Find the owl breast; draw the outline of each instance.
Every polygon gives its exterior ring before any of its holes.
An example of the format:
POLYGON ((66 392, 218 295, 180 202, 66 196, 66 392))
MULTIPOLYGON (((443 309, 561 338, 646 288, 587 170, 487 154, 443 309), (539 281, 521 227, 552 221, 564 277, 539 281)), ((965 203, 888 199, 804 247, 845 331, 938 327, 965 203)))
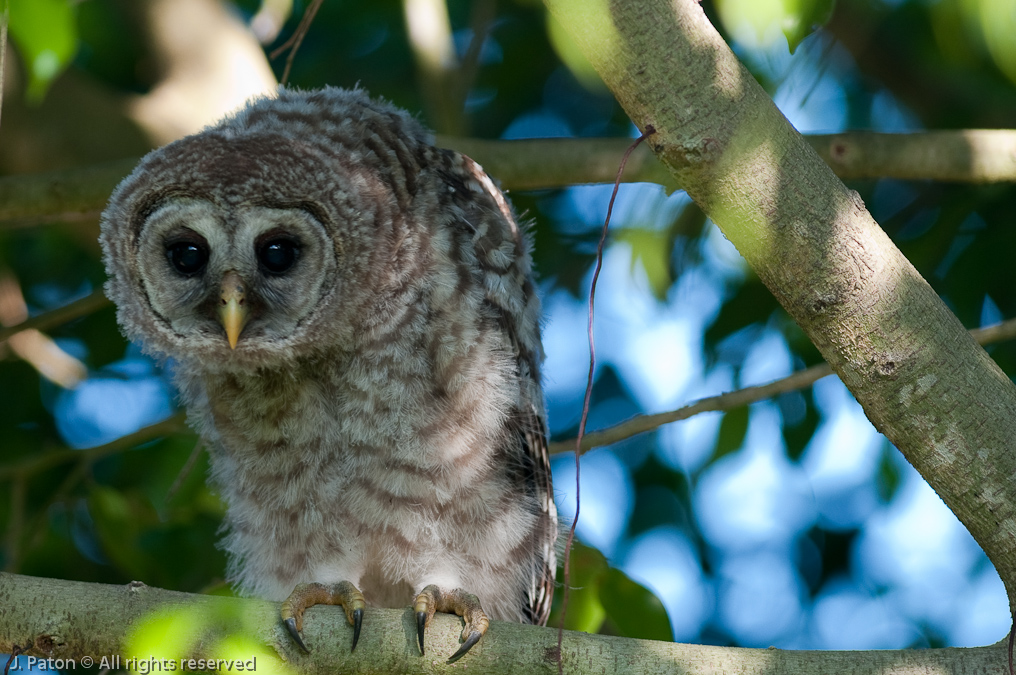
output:
POLYGON ((553 586, 557 527, 546 447, 546 426, 540 376, 539 302, 531 276, 528 243, 504 197, 478 165, 462 155, 432 146, 427 132, 406 113, 357 91, 328 89, 314 92, 282 91, 197 134, 155 151, 117 188, 103 217, 101 242, 110 279, 106 288, 125 333, 154 355, 175 360, 173 373, 190 421, 211 450, 212 482, 227 504, 225 548, 229 555, 228 576, 242 592, 282 601, 299 583, 351 582, 374 605, 403 607, 425 588, 471 589, 491 618, 545 622, 553 586))

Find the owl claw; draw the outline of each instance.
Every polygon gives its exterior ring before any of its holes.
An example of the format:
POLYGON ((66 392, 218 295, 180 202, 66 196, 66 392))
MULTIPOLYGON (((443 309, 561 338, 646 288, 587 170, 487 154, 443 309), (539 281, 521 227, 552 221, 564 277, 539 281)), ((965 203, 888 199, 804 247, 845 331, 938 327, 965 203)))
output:
POLYGON ((473 630, 465 641, 460 647, 447 661, 447 663, 453 663, 466 653, 480 640, 484 633, 478 630, 473 630))
POLYGON ((427 611, 416 611, 417 627, 417 634, 421 655, 425 655, 424 644, 424 639, 427 620, 427 611))
POLYGON ((354 632, 351 651, 355 648, 360 635, 365 605, 364 597, 353 584, 346 580, 329 586, 317 583, 299 584, 282 604, 280 610, 281 617, 294 641, 306 652, 310 653, 302 638, 302 626, 304 610, 317 604, 341 605, 354 632))
POLYGON ((460 589, 443 591, 434 585, 428 585, 417 597, 414 605, 417 621, 417 632, 421 655, 424 654, 424 637, 425 629, 436 611, 456 614, 464 618, 465 624, 462 634, 463 643, 455 653, 449 658, 448 663, 452 663, 467 653, 484 635, 489 625, 489 621, 476 596, 460 589))
MULTIPOLYGON (((291 637, 304 652, 309 655, 310 651, 303 641, 301 633, 297 627, 295 618, 291 617, 284 620, 284 623, 291 637)), ((354 648, 355 646, 355 634, 354 635, 354 648)))
POLYGON ((363 608, 358 608, 353 611, 354 624, 353 627, 354 631, 352 643, 351 652, 355 650, 360 634, 362 624, 362 620, 364 612, 363 608))

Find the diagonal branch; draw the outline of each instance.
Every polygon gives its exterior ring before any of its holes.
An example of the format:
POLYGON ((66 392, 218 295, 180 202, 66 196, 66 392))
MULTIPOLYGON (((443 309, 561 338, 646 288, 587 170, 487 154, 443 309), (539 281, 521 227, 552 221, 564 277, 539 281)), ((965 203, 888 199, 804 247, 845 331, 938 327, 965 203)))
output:
POLYGON ((0 327, 0 344, 18 333, 27 330, 49 331, 63 324, 93 313, 111 304, 100 289, 86 296, 65 305, 29 318, 15 325, 0 327))
POLYGON ((846 188, 790 124, 718 34, 696 0, 643 0, 639 2, 544 0, 549 9, 572 36, 638 128, 655 127, 650 144, 687 193, 718 226, 843 380, 876 428, 898 448, 963 523, 993 563, 1007 587, 1011 604, 1016 605, 1016 458, 1016 386, 988 356, 868 213, 857 193, 846 188))
POLYGON ((0 465, 0 480, 11 478, 26 477, 65 463, 72 462, 90 463, 110 455, 125 451, 151 440, 186 430, 184 413, 180 412, 156 423, 102 445, 81 449, 62 449, 31 456, 17 463, 6 465, 0 465))
MULTIPOLYGON (((585 452, 594 448, 619 442, 645 432, 652 431, 665 424, 683 420, 705 412, 726 411, 809 386, 819 379, 832 374, 832 368, 827 364, 820 364, 765 385, 753 386, 701 399, 673 411, 647 415, 637 415, 615 426, 586 434, 582 440, 581 451, 585 452)), ((549 443, 548 453, 572 452, 575 447, 575 438, 549 443)))
MULTIPOLYGON (((727 411, 789 392, 805 388, 822 378, 832 374, 832 368, 824 363, 798 372, 764 385, 752 386, 714 396, 704 398, 672 411, 647 415, 638 415, 614 426, 584 435, 581 445, 582 452, 622 441, 642 433, 652 431, 665 424, 683 420, 705 412, 727 411)), ((1016 339, 1016 318, 995 325, 970 330, 971 334, 979 344, 984 345, 1016 339)), ((549 443, 548 452, 552 454, 574 451, 576 438, 549 443)))

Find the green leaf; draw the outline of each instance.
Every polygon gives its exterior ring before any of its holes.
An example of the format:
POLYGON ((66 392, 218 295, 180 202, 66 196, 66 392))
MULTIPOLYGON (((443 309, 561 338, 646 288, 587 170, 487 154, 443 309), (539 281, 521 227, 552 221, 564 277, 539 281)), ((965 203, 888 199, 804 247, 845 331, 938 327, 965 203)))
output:
POLYGON ((782 430, 788 457, 792 461, 797 462, 801 457, 808 444, 813 437, 821 420, 812 398, 811 388, 808 388, 800 392, 792 392, 782 395, 778 400, 782 409, 791 399, 798 405, 803 405, 803 416, 792 422, 785 414, 782 430))
POLYGON ((599 589, 600 601, 607 611, 611 621, 621 634, 627 637, 668 641, 673 641, 673 631, 666 611, 662 603, 652 592, 617 569, 609 568, 601 580, 599 589))
POLYGON ((817 27, 825 24, 831 17, 836 0, 715 0, 724 28, 737 40, 750 44, 769 45, 781 35, 786 37, 791 53, 795 51, 798 45, 817 27))
POLYGON ((885 439, 880 455, 876 477, 876 487, 881 501, 886 504, 890 503, 895 496, 901 481, 901 475, 894 461, 894 455, 897 451, 889 441, 885 439))
POLYGON ((784 0, 784 13, 781 23, 782 31, 787 39, 790 52, 794 53, 798 45, 817 28, 822 26, 830 20, 835 4, 835 0, 784 0))
POLYGON ((607 91, 606 86, 592 65, 569 33, 549 11, 546 16, 548 37, 559 57, 580 83, 588 90, 602 92, 607 91))
POLYGON ((53 80, 67 67, 77 51, 78 41, 75 12, 69 0, 10 0, 9 28, 12 39, 17 45, 25 63, 28 74, 27 100, 32 103, 40 103, 53 80))
POLYGON ((626 228, 617 232, 616 237, 618 241, 626 242, 631 246, 632 254, 631 264, 633 271, 636 264, 640 263, 645 271, 653 294, 658 300, 664 300, 673 280, 671 274, 670 259, 673 246, 673 239, 668 231, 642 228, 626 228))
POLYGON ((223 664, 218 672, 238 670, 237 663, 243 663, 242 672, 253 671, 267 675, 293 675, 294 671, 275 654, 271 648, 252 639, 249 635, 258 633, 258 617, 243 612, 243 604, 227 602, 213 602, 172 607, 166 606, 154 610, 135 625, 127 636, 124 647, 125 656, 143 665, 154 662, 165 664, 163 669, 168 671, 199 670, 214 670, 190 663, 190 659, 201 658, 225 659, 233 664, 223 664))
POLYGON ((779 306, 771 292, 752 274, 732 297, 724 303, 715 321, 707 330, 705 335, 707 344, 713 345, 735 332, 755 323, 765 323, 779 306))
MULTIPOLYGON (((599 550, 575 542, 571 552, 568 602, 565 619, 565 629, 591 633, 598 633, 606 616, 606 611, 601 603, 599 589, 599 582, 608 570, 607 561, 599 550)), ((562 589, 555 594, 555 600, 559 611, 564 594, 562 589)), ((559 614, 548 621, 548 625, 556 626, 560 623, 559 614)), ((557 577, 563 582, 563 573, 557 577)))
POLYGON ((711 461, 718 459, 739 449, 743 443, 746 435, 749 419, 749 408, 745 405, 725 413, 722 421, 711 461))
POLYGON ((151 568, 154 561, 149 559, 138 544, 138 539, 144 524, 157 521, 157 516, 146 501, 135 495, 126 494, 110 487, 96 486, 90 492, 88 499, 89 512, 94 522, 96 533, 102 545, 103 551, 113 564, 125 573, 136 579, 150 579, 153 573, 151 568))

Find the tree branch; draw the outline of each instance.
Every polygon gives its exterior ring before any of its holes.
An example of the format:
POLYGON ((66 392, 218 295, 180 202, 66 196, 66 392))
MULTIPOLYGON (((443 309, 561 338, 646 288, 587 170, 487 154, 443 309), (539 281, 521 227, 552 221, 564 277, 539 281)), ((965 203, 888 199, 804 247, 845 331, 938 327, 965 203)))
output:
POLYGON ((86 296, 60 307, 44 312, 12 326, 0 327, 0 345, 18 332, 32 329, 44 332, 49 331, 63 324, 95 312, 109 305, 110 301, 106 298, 100 289, 86 296))
POLYGON ((897 446, 971 532, 1005 581, 1012 605, 1016 595, 1016 458, 1016 389, 871 217, 856 192, 847 189, 790 124, 721 38, 695 0, 589 1, 545 0, 545 4, 567 29, 638 128, 655 127, 649 142, 689 195, 719 227, 832 366, 880 432, 897 446))
MULTIPOLYGON (((827 364, 820 364, 764 385, 752 386, 699 400, 675 410, 651 415, 637 415, 617 425, 583 435, 581 447, 583 453, 593 448, 613 444, 645 432, 652 431, 665 424, 683 420, 705 412, 726 411, 776 396, 780 394, 805 388, 822 378, 832 374, 832 368, 827 364)), ((985 345, 1016 338, 1016 318, 995 325, 969 330, 978 344, 985 345)), ((547 450, 551 454, 574 451, 576 438, 550 443, 547 450)))
POLYGON ((841 179, 852 179, 885 177, 890 178, 975 183, 1010 182, 1016 180, 1016 130, 966 130, 932 131, 908 134, 893 134, 862 132, 806 136, 807 141, 841 179))
POLYGON ((127 450, 153 439, 173 434, 185 430, 185 413, 179 412, 161 421, 105 444, 83 449, 62 449, 31 456, 16 464, 0 465, 0 480, 11 478, 26 477, 64 463, 77 461, 84 463, 93 462, 106 456, 127 450))
MULTIPOLYGON (((748 387, 718 395, 704 398, 672 411, 648 415, 637 415, 617 425, 584 435, 581 446, 582 453, 594 448, 612 444, 655 429, 665 424, 686 419, 705 412, 726 411, 770 398, 779 394, 804 388, 833 373, 829 364, 821 364, 764 385, 748 387)), ((551 454, 575 451, 575 438, 550 443, 547 450, 551 454)))
MULTIPOLYGON (((449 666, 444 659, 457 648, 462 619, 438 613, 427 631, 428 652, 421 658, 415 643, 415 617, 410 609, 366 609, 360 641, 354 653, 348 650, 352 632, 340 607, 315 607, 309 610, 303 631, 313 652, 306 656, 293 645, 279 621, 278 604, 263 601, 188 594, 149 587, 136 582, 122 586, 44 579, 0 572, 0 653, 25 646, 29 655, 77 660, 87 656, 95 660, 123 653, 127 634, 155 609, 189 607, 222 612, 222 608, 245 617, 257 643, 269 645, 301 673, 446 673, 462 667, 485 673, 557 673, 556 629, 495 621, 482 641, 460 662, 449 666)), ((689 645, 565 631, 562 652, 568 672, 710 675, 736 672, 742 675, 811 675, 818 672, 849 672, 853 675, 886 675, 933 672, 939 675, 996 675, 1005 666, 1005 644, 971 649, 886 650, 872 651, 792 651, 689 645)), ((187 657, 216 657, 208 648, 209 640, 201 643, 202 652, 187 657)))
MULTIPOLYGON (((808 141, 842 179, 877 178, 919 179, 977 183, 1016 181, 1016 130, 967 130, 896 134, 857 132, 806 137, 808 141)), ((508 190, 528 190, 567 187, 576 184, 613 182, 618 160, 631 141, 623 138, 488 140, 439 136, 436 143, 473 157, 508 190)), ((132 170, 137 158, 49 173, 0 177, 0 228, 16 228, 51 222, 71 222, 97 218, 115 185, 132 170)), ((633 152, 623 178, 624 182, 654 182, 673 190, 679 187, 672 174, 644 147, 633 152)))
POLYGON ((3 230, 52 222, 76 222, 97 218, 112 191, 121 180, 132 171, 139 159, 133 158, 79 168, 36 174, 19 175, 0 178, 0 220, 3 230))

